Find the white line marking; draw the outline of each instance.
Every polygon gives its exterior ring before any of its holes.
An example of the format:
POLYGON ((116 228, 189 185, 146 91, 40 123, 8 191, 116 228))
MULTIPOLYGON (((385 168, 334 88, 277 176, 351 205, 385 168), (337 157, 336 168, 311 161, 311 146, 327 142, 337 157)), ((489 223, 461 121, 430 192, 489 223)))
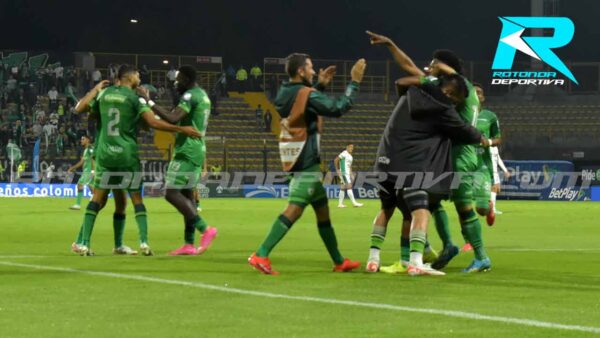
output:
POLYGON ((489 251, 493 251, 516 252, 600 252, 600 248, 576 248, 572 249, 556 248, 500 248, 496 249, 490 248, 489 251))
POLYGON ((185 281, 160 278, 145 276, 96 271, 85 270, 10 262, 0 262, 1 265, 34 269, 65 272, 72 273, 78 273, 90 275, 164 284, 192 287, 222 292, 261 297, 319 303, 331 304, 405 312, 431 314, 457 318, 478 320, 520 325, 524 326, 584 332, 600 334, 600 327, 595 327, 564 324, 527 319, 487 315, 469 312, 424 308, 411 307, 380 303, 374 303, 304 296, 297 296, 234 288, 225 287, 198 282, 185 281))

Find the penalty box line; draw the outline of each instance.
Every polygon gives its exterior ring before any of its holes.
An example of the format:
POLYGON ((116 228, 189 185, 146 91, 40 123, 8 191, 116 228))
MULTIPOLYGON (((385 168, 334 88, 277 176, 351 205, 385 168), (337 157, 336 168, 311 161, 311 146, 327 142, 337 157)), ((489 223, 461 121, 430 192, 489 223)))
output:
POLYGON ((76 273, 88 275, 161 284, 191 287, 221 292, 275 299, 280 299, 316 303, 338 305, 413 313, 430 314, 465 319, 495 322, 548 329, 556 329, 600 334, 600 327, 572 325, 521 318, 487 315, 471 312, 402 306, 382 303, 375 303, 305 296, 297 296, 227 287, 197 282, 168 279, 139 275, 124 274, 112 272, 93 271, 68 268, 0 261, 0 265, 49 271, 55 271, 69 273, 76 273))

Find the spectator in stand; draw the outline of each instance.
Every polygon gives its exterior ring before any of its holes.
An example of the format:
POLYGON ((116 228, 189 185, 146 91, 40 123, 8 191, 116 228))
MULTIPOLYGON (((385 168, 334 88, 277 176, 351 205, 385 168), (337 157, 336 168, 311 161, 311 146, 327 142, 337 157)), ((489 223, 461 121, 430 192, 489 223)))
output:
POLYGON ((140 70, 139 71, 140 76, 141 84, 150 84, 150 72, 148 69, 147 65, 144 64, 140 70))
POLYGON ((258 130, 263 130, 263 125, 262 127, 263 119, 263 110, 261 105, 259 103, 255 111, 256 121, 258 130))
POLYGON ((227 75, 224 71, 218 79, 216 84, 218 91, 217 96, 220 97, 228 97, 227 88, 227 75))
POLYGON ((252 87, 253 91, 260 91, 261 87, 262 77, 262 71, 260 67, 257 66, 259 65, 255 65, 251 68, 250 72, 252 83, 252 87))
POLYGON ((17 87, 17 82, 16 78, 12 75, 11 74, 6 82, 6 89, 8 94, 8 98, 11 102, 15 100, 11 98, 15 97, 13 93, 16 93, 17 87))
POLYGON ((37 109, 33 118, 41 123, 43 123, 46 117, 46 115, 44 111, 41 106, 37 106, 37 109))
POLYGON ((244 93, 245 92, 248 78, 248 74, 246 70, 241 65, 236 74, 236 80, 238 88, 238 92, 240 93, 244 93))
POLYGON ((236 73, 236 72, 233 66, 231 65, 230 64, 226 71, 227 76, 231 82, 235 79, 236 73))
POLYGON ((109 64, 108 69, 108 79, 111 83, 112 82, 117 78, 118 66, 117 66, 113 64, 109 64))
POLYGON ((49 122, 43 126, 43 131, 45 143, 45 152, 47 155, 48 151, 49 144, 52 140, 52 137, 54 132, 54 128, 56 128, 49 122))
POLYGON ((12 134, 12 138, 16 144, 20 147, 22 147, 24 142, 23 143, 24 135, 24 129, 21 120, 16 120, 13 126, 12 134))
POLYGON ((43 129, 42 131, 42 126, 40 123, 40 121, 35 121, 33 124, 32 128, 32 132, 34 139, 40 138, 42 135, 43 129))
POLYGON ((68 136, 66 135, 65 128, 61 127, 56 139, 56 155, 64 156, 65 150, 64 146, 68 141, 68 136))
POLYGON ((68 123, 66 130, 66 134, 68 138, 68 142, 69 146, 76 146, 78 143, 79 139, 77 133, 77 131, 73 123, 68 123))
POLYGON ((65 94, 67 101, 67 105, 70 106, 75 106, 78 100, 77 96, 75 94, 75 88, 72 83, 73 82, 69 82, 66 87, 65 90, 65 94))
POLYGON ((265 131, 267 132, 271 132, 271 128, 272 116, 271 112, 267 108, 267 110, 264 117, 265 131))
POLYGON ((60 117, 56 111, 53 111, 49 116, 49 120, 50 124, 51 124, 55 127, 57 127, 60 119, 60 117))
POLYGON ((64 123, 65 119, 65 111, 64 107, 62 103, 59 103, 58 107, 56 112, 57 112, 59 120, 59 121, 61 124, 64 123))
POLYGON ((58 92, 55 86, 53 86, 48 93, 48 97, 50 102, 49 107, 51 111, 56 109, 57 108, 58 92))
POLYGON ((56 88, 57 86, 59 92, 64 92, 64 69, 59 63, 58 65, 54 70, 54 72, 56 80, 56 88))
POLYGON ((93 84, 94 86, 101 81, 102 75, 99 69, 95 69, 92 74, 91 79, 92 77, 93 84))

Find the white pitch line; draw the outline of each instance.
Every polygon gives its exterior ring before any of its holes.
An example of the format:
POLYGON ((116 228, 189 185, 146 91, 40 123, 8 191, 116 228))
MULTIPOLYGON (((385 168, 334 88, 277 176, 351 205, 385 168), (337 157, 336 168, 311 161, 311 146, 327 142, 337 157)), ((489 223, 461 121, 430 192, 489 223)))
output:
POLYGON ((191 287, 229 293, 269 298, 339 305, 414 313, 420 313, 438 315, 457 318, 505 323, 531 327, 536 327, 550 329, 557 329, 600 334, 600 327, 596 327, 564 324, 527 319, 487 315, 470 312, 425 308, 420 308, 380 303, 374 303, 305 296, 297 296, 259 291, 225 287, 205 283, 158 278, 154 277, 107 272, 85 270, 10 262, 0 262, 1 265, 42 270, 66 272, 130 280, 191 287))
POLYGON ((493 251, 516 252, 600 252, 600 248, 576 248, 572 249, 556 248, 501 248, 495 249, 491 248, 487 251, 493 251))

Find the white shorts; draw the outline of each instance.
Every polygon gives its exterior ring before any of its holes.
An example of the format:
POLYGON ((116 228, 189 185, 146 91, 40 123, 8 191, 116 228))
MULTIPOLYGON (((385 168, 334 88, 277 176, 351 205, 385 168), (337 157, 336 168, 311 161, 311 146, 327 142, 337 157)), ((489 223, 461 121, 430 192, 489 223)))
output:
POLYGON ((493 180, 492 185, 500 184, 501 182, 498 170, 498 163, 495 159, 494 155, 492 158, 493 172, 493 180))
POLYGON ((344 185, 350 184, 352 181, 350 175, 341 175, 341 184, 344 185))

